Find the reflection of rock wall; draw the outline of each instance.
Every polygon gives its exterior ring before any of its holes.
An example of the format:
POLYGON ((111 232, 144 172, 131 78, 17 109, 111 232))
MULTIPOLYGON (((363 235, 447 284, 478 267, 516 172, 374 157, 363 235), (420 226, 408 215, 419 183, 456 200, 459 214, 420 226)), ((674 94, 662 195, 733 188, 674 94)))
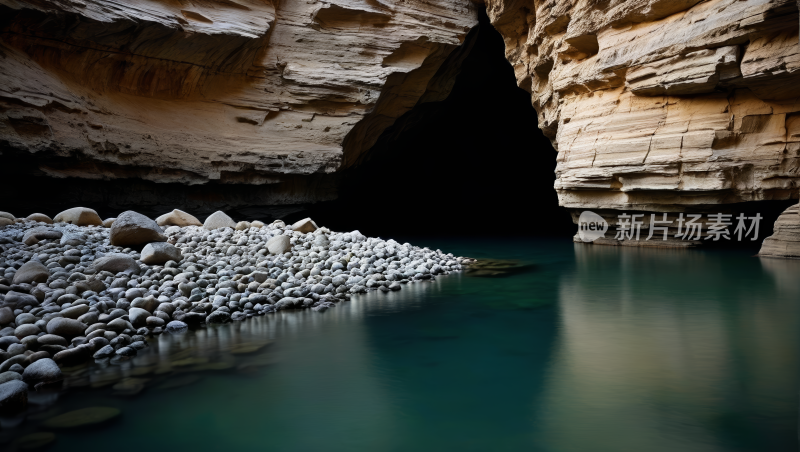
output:
POLYGON ((506 56, 515 68, 518 85, 531 92, 533 104, 539 114, 539 126, 559 150, 556 187, 561 205, 573 209, 647 210, 657 212, 682 212, 688 205, 701 209, 719 204, 751 201, 797 199, 800 182, 800 63, 798 43, 798 8, 795 0, 612 0, 608 1, 578 0, 543 2, 531 0, 487 0, 489 16, 506 41, 506 56))
POLYGON ((433 76, 478 20, 471 2, 440 0, 426 2, 337 0, 332 3, 258 0, 165 2, 161 0, 142 0, 112 3, 95 0, 65 2, 0 0, 0 150, 35 154, 38 168, 48 176, 105 179, 131 177, 159 182, 276 184, 293 175, 324 175, 353 164, 386 127, 425 96, 425 100, 438 100, 448 94, 449 83, 433 76))
POLYGON ((772 268, 746 257, 736 260, 685 250, 655 250, 617 247, 575 246, 577 270, 562 277, 559 301, 561 323, 544 402, 538 405, 542 434, 538 439, 542 450, 576 451, 595 450, 699 451, 728 450, 744 434, 758 446, 778 450, 779 433, 795 432, 797 400, 785 394, 796 394, 798 372, 797 361, 797 278, 800 262, 765 260, 777 264, 772 268))

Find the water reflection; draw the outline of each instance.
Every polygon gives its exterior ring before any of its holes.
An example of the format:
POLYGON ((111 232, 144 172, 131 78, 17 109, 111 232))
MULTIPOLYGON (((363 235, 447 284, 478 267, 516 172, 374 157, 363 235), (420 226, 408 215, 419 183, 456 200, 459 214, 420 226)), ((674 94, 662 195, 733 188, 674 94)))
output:
MULTIPOLYGON (((112 448, 117 452, 137 451, 143 447, 200 451, 342 451, 427 450, 568 452, 575 451, 797 451, 797 364, 800 288, 800 262, 760 259, 741 253, 594 247, 534 240, 479 243, 487 255, 538 263, 534 270, 497 279, 453 275, 406 286, 400 292, 370 292, 325 312, 287 311, 177 336, 163 335, 132 361, 100 362, 70 370, 63 391, 31 393, 31 407, 24 416, 0 419, 0 449, 23 434, 42 432, 41 422, 69 411, 94 406, 118 407, 123 413, 115 423, 86 431, 58 431, 51 452, 112 448)), ((481 255, 475 241, 447 248, 464 255, 481 255)))
POLYGON ((798 278, 800 262, 769 262, 738 255, 722 256, 690 250, 657 250, 575 245, 576 271, 560 278, 560 333, 545 391, 547 400, 539 409, 542 426, 537 442, 550 451, 603 451, 640 450, 654 451, 797 450, 793 431, 797 421, 797 399, 785 397, 798 391, 798 278))

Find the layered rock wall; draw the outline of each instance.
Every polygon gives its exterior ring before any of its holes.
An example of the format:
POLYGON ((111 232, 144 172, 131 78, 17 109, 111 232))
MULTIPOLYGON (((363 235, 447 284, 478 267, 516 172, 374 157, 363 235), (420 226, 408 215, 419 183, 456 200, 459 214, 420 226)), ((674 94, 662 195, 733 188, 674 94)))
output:
POLYGON ((717 205, 753 201, 797 199, 800 182, 800 49, 798 45, 798 8, 796 0, 486 0, 490 20, 504 37, 507 57, 514 67, 518 85, 529 91, 539 116, 539 126, 557 149, 556 189, 560 204, 577 212, 586 209, 607 209, 611 211, 685 212, 688 208, 711 212, 717 205))
POLYGON ((318 183, 309 184, 310 195, 297 187, 297 177, 331 174, 358 161, 386 127, 419 102, 440 100, 450 91, 448 79, 435 74, 477 21, 475 5, 457 0, 347 0, 319 1, 223 0, 169 2, 161 0, 110 2, 99 0, 42 1, 0 0, 0 147, 6 158, 15 153, 34 154, 37 169, 48 176, 98 179, 139 178, 155 182, 255 184, 279 184, 289 180, 284 202, 331 197, 331 193, 314 192, 318 183))

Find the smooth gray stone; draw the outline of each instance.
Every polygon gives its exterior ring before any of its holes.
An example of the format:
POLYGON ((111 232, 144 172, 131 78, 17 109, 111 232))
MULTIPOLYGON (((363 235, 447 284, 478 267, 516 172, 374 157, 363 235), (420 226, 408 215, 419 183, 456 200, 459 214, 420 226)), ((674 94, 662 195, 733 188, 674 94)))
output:
POLYGON ((12 282, 13 284, 30 283, 45 283, 50 276, 49 269, 40 262, 31 260, 20 267, 15 274, 12 282))
POLYGON ((173 261, 180 262, 183 257, 181 251, 173 245, 165 242, 154 242, 146 245, 141 252, 141 261, 146 264, 151 265, 158 265, 163 264, 169 261, 173 261))
POLYGON ((114 355, 116 353, 115 352, 114 348, 110 345, 105 345, 96 352, 93 356, 94 359, 101 359, 109 357, 114 355))
POLYGON ((22 375, 24 382, 34 385, 38 383, 51 383, 59 381, 63 379, 62 373, 56 362, 49 358, 42 358, 30 364, 24 371, 22 375))
POLYGON ((113 223, 110 229, 109 239, 111 244, 117 246, 129 247, 147 244, 153 242, 165 242, 167 239, 162 230, 155 221, 143 215, 133 211, 126 211, 119 215, 113 223))
POLYGON ((20 380, 12 380, 4 383, 0 384, 0 413, 5 414, 14 414, 23 410, 27 407, 27 403, 28 385, 24 382, 20 380))
POLYGON ((39 336, 37 342, 41 345, 56 345, 67 346, 68 342, 65 338, 54 334, 43 334, 45 335, 39 336))
POLYGON ((1 373, 0 374, 0 384, 10 381, 15 380, 22 380, 22 375, 16 372, 10 371, 6 371, 1 373))
POLYGON ((88 326, 76 320, 60 317, 49 320, 47 327, 47 333, 57 335, 69 339, 74 337, 83 335, 87 327, 88 326))
POLYGON ((188 329, 188 325, 181 321, 174 320, 167 323, 166 327, 166 331, 173 333, 177 333, 185 331, 188 329))

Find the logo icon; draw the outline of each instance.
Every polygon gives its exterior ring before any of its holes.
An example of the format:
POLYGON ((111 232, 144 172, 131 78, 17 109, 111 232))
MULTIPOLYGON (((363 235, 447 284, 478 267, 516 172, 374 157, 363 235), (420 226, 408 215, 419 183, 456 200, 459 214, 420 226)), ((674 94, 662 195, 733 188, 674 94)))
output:
POLYGON ((592 242, 599 238, 604 237, 609 227, 608 223, 599 215, 590 211, 583 211, 580 216, 578 222, 580 239, 584 242, 592 242))

